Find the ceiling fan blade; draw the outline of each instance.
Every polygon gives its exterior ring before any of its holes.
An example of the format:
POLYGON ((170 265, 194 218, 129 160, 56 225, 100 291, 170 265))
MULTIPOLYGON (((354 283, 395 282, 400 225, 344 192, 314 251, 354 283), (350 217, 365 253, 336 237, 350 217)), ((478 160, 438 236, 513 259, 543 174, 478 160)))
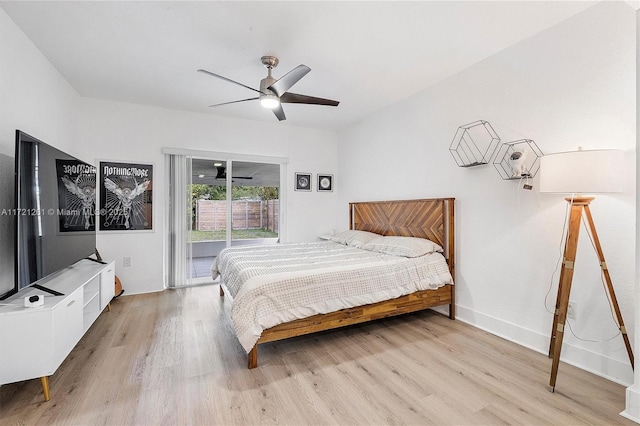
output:
POLYGON ((256 97, 254 98, 250 98, 241 100, 233 101, 222 103, 211 105, 208 106, 210 107, 215 107, 223 105, 231 104, 249 101, 254 100, 258 100, 259 98, 260 97, 256 97))
POLYGON ((270 86, 267 88, 273 91, 276 95, 281 96, 296 83, 309 72, 312 70, 305 65, 301 64, 286 74, 270 86))
POLYGON ((203 69, 198 69, 197 72, 201 72, 226 81, 246 88, 253 91, 260 93, 263 93, 260 90, 250 87, 225 77, 211 72, 203 69))
POLYGON ((281 121, 286 120, 286 117, 283 109, 281 105, 279 104, 278 106, 272 109, 272 110, 280 122, 281 121))
POLYGON ((339 101, 337 101, 321 98, 298 94, 287 92, 280 97, 281 103, 291 103, 312 104, 317 105, 338 106, 339 101))
MULTIPOLYGON (((232 176, 232 179, 236 179, 251 180, 253 179, 253 177, 237 176, 232 176)), ((223 175, 219 177, 215 177, 216 180, 225 180, 226 178, 226 174, 223 175)))
MULTIPOLYGON (((226 179, 227 175, 226 174, 226 167, 222 166, 217 166, 216 169, 216 174, 215 179, 226 179)), ((232 179, 244 179, 251 180, 254 178, 250 176, 232 176, 232 179)))

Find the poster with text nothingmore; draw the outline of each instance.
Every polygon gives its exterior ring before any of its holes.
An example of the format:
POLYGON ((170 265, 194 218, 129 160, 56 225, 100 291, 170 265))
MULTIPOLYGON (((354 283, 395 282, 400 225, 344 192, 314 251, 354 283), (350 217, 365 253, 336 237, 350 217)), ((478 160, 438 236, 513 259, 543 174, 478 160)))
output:
POLYGON ((99 222, 101 231, 152 230, 152 197, 153 165, 109 162, 100 162, 100 199, 99 222))

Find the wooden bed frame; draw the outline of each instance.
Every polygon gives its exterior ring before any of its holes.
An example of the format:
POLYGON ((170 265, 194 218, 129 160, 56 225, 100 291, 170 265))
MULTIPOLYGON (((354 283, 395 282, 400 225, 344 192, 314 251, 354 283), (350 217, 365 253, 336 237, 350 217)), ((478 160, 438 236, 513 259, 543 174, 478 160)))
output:
MULTIPOLYGON (((455 281, 455 243, 454 198, 438 198, 417 200, 350 203, 350 229, 374 232, 383 235, 420 237, 429 239, 441 245, 451 273, 455 281)), ((248 369, 257 367, 258 344, 284 339, 402 314, 419 311, 437 306, 449 305, 449 317, 455 320, 455 285, 446 285, 435 290, 423 290, 390 300, 341 310, 325 314, 320 314, 277 325, 263 331, 261 336, 248 355, 248 369)), ((221 285, 219 294, 223 297, 224 293, 221 285)))

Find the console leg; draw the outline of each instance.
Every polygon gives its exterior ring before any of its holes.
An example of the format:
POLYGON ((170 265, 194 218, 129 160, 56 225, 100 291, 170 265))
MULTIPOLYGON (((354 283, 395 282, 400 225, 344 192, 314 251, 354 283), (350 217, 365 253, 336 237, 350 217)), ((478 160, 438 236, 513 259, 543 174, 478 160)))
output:
POLYGON ((41 379, 41 383, 43 391, 45 401, 49 401, 50 399, 49 386, 48 376, 42 376, 41 379))
POLYGON ((111 310, 111 305, 109 302, 107 305, 107 311, 110 312, 111 310))

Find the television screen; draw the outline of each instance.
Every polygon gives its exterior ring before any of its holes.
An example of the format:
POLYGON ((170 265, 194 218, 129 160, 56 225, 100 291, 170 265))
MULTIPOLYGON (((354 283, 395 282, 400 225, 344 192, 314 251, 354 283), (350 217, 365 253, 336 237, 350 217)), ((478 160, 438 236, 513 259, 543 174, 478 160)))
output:
POLYGON ((14 167, 16 158, 0 154, 0 300, 11 294, 15 291, 14 261, 15 227, 15 219, 12 213, 15 207, 15 198, 14 194, 15 186, 15 174, 14 167))
POLYGON ((18 130, 16 134, 16 253, 16 290, 22 289, 51 274, 67 267, 78 261, 95 253, 96 241, 95 214, 96 192, 96 167, 82 161, 18 130))

